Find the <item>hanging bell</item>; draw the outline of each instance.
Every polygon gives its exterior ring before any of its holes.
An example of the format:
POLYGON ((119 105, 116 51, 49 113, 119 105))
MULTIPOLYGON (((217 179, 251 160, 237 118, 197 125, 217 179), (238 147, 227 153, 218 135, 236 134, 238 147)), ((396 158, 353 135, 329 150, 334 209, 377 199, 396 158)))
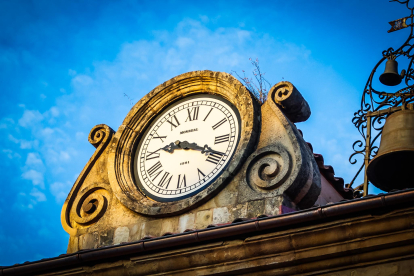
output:
POLYGON ((367 168, 367 176, 371 183, 382 190, 387 191, 395 189, 414 188, 414 110, 403 110, 392 114, 387 118, 383 130, 380 145, 377 155, 370 162, 367 168))
POLYGON ((379 77, 380 82, 385 85, 390 86, 394 86, 400 84, 405 73, 404 69, 401 74, 402 75, 398 74, 398 62, 393 59, 388 59, 385 66, 385 70, 383 74, 379 77))

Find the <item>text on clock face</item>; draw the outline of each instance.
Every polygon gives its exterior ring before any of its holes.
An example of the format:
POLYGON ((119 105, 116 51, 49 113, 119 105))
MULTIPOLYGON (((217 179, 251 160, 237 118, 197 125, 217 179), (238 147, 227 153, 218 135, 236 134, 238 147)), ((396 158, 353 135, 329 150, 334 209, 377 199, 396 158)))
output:
POLYGON ((156 119, 145 134, 137 152, 138 156, 137 170, 140 181, 145 190, 156 196, 172 198, 193 193, 212 182, 223 170, 228 164, 236 148, 239 135, 239 121, 233 109, 224 102, 208 96, 204 97, 196 97, 175 105, 168 109, 156 119))

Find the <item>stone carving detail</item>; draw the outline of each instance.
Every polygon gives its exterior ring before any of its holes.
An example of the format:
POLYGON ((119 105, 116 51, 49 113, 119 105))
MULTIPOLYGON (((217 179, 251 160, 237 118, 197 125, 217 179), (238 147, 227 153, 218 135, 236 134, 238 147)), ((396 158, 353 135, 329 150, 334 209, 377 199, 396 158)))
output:
POLYGON ((114 132, 110 127, 104 124, 100 124, 92 128, 89 135, 88 140, 96 149, 96 150, 77 179, 63 206, 61 214, 61 222, 63 227, 68 233, 72 235, 76 234, 77 228, 82 228, 87 227, 98 221, 105 213, 110 203, 111 195, 109 191, 111 190, 109 184, 98 183, 94 183, 85 187, 82 187, 87 176, 111 140, 114 132))
POLYGON ((110 197, 109 192, 104 188, 98 185, 94 185, 93 184, 94 188, 88 187, 78 195, 78 197, 74 204, 75 207, 71 209, 70 217, 77 223, 81 225, 86 226, 92 224, 96 222, 103 216, 107 209, 110 197))
POLYGON ((268 190, 277 188, 284 183, 290 174, 292 164, 290 156, 287 150, 282 145, 272 145, 259 149, 258 151, 251 155, 247 162, 248 166, 247 169, 247 178, 250 186, 254 185, 262 189, 268 190))
POLYGON ((283 195, 288 197, 290 202, 295 204, 295 208, 304 209, 313 206, 321 191, 320 173, 311 151, 293 122, 305 121, 311 114, 309 106, 300 93, 290 82, 284 81, 273 86, 270 90, 268 99, 261 107, 262 121, 260 137, 257 149, 247 160, 243 169, 243 177, 241 181, 251 189, 247 189, 242 186, 239 190, 238 199, 242 202, 248 202, 254 199, 273 198, 283 195))
POLYGON ((293 123, 301 122, 305 121, 310 117, 311 113, 310 107, 307 102, 293 84, 287 81, 282 81, 273 86, 270 90, 269 93, 273 99, 276 104, 293 123))

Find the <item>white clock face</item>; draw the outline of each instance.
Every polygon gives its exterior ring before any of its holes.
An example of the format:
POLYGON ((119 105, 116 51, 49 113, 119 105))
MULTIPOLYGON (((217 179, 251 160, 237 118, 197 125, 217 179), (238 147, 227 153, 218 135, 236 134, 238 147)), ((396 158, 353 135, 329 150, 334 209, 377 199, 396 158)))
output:
POLYGON ((240 135, 240 120, 237 110, 227 101, 219 97, 208 95, 198 95, 189 97, 170 106, 166 110, 156 117, 141 139, 135 155, 135 176, 140 187, 147 196, 158 201, 173 201, 182 199, 197 193, 211 184, 225 169, 229 163, 236 149, 240 135))

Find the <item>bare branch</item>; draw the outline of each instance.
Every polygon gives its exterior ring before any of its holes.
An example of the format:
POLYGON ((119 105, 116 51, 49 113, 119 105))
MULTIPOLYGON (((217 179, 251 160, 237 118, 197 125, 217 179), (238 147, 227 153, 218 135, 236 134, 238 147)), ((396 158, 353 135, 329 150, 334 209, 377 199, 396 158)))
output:
POLYGON ((252 60, 250 57, 249 59, 254 68, 252 72, 254 79, 252 78, 247 77, 244 70, 242 70, 243 74, 243 76, 239 75, 236 71, 232 71, 237 77, 246 87, 262 104, 266 101, 268 92, 271 86, 270 82, 267 81, 264 77, 265 73, 262 73, 262 72, 259 65, 259 61, 256 57, 256 60, 252 60))

